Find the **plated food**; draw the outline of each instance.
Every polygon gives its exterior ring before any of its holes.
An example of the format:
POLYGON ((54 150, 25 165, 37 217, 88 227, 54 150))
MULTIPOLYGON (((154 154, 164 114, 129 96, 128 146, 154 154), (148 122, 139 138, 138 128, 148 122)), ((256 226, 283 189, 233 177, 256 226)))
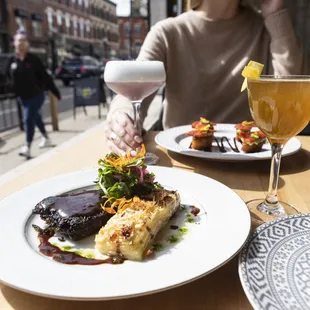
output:
POLYGON ((192 130, 185 135, 190 136, 192 137, 192 141, 190 147, 191 148, 199 150, 210 150, 210 149, 212 145, 214 136, 214 131, 215 133, 214 127, 216 124, 211 122, 203 117, 202 118, 201 116, 199 121, 195 121, 192 125, 193 130, 192 130))
POLYGON ((244 121, 240 123, 235 125, 236 131, 236 139, 238 142, 242 142, 242 138, 246 136, 251 132, 252 128, 256 127, 256 125, 254 121, 244 121))
MULTIPOLYGON (((184 207, 180 208, 181 199, 178 190, 166 189, 156 181, 155 174, 149 172, 144 162, 145 150, 144 145, 134 158, 128 153, 124 156, 111 153, 99 161, 98 177, 95 182, 97 189, 84 190, 45 198, 36 205, 33 210, 33 215, 39 215, 45 226, 32 225, 38 233, 39 243, 39 249, 42 254, 52 257, 56 261, 68 264, 96 265, 105 263, 118 264, 126 260, 142 261, 155 250, 154 245, 158 235, 172 217, 179 211, 189 213, 188 223, 192 217, 197 216, 200 210, 192 205, 190 209, 184 207), (61 245, 62 242, 71 241, 77 241, 92 236, 95 243, 93 248, 82 251, 76 250, 73 246, 61 245), (55 237, 59 239, 55 244, 55 237)), ((186 227, 177 227, 179 234, 185 233, 186 227)))
POLYGON ((105 201, 100 190, 95 189, 95 190, 84 191, 76 194, 67 194, 45 198, 37 204, 33 210, 33 214, 40 215, 41 219, 44 220, 47 225, 44 230, 55 230, 62 236, 71 240, 80 240, 90 235, 95 233, 104 225, 105 225, 112 215, 102 209, 101 204, 105 201))
POLYGON ((118 211, 105 226, 101 228, 95 239, 96 245, 96 249, 102 254, 116 257, 120 255, 125 258, 130 260, 139 261, 143 260, 147 253, 151 248, 151 243, 158 233, 166 224, 179 208, 180 204, 180 198, 178 193, 174 191, 161 190, 157 193, 154 193, 153 200, 143 200, 137 197, 128 200, 124 200, 124 204, 120 207, 121 201, 118 207, 118 211))
POLYGON ((192 140, 189 148, 199 150, 210 152, 212 151, 212 144, 214 140, 217 145, 220 152, 225 153, 226 149, 225 144, 227 144, 233 152, 239 153, 241 151, 245 153, 253 153, 260 152, 263 146, 266 142, 266 138, 264 134, 259 130, 255 130, 256 124, 252 121, 244 121, 240 123, 235 125, 236 131, 236 137, 231 141, 225 136, 219 137, 215 137, 214 134, 216 131, 216 123, 211 122, 203 117, 200 117, 200 121, 196 121, 190 126, 194 129, 186 133, 186 136, 192 136, 192 140), (238 145, 237 142, 241 144, 241 149, 238 145))
POLYGON ((242 148, 241 148, 243 152, 248 153, 254 153, 259 152, 261 151, 263 146, 266 142, 266 136, 260 131, 253 131, 255 132, 250 132, 246 135, 241 138, 242 148))

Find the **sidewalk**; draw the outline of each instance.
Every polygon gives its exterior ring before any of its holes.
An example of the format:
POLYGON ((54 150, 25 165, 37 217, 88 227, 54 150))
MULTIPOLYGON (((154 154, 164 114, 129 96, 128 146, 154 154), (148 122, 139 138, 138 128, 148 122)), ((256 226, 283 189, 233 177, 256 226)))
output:
MULTIPOLYGON (((47 125, 47 130, 53 143, 58 146, 90 128, 106 120, 107 109, 102 109, 102 117, 100 121, 98 118, 98 107, 87 107, 87 116, 83 114, 82 108, 77 114, 75 121, 72 116, 72 111, 60 117, 59 126, 60 131, 54 132, 53 133, 51 125, 47 125)), ((18 155, 20 148, 24 143, 25 138, 25 134, 18 129, 6 132, 0 134, 0 175, 1 175, 29 161, 18 155)), ((148 130, 157 119, 161 105, 161 96, 157 95, 150 107, 149 115, 145 121, 145 126, 148 130)), ((32 148, 32 154, 33 158, 36 158, 50 150, 55 150, 55 148, 40 149, 38 145, 41 139, 41 135, 36 127, 36 132, 32 148)), ((98 141, 98 143, 103 143, 103 139, 102 141, 98 141)))

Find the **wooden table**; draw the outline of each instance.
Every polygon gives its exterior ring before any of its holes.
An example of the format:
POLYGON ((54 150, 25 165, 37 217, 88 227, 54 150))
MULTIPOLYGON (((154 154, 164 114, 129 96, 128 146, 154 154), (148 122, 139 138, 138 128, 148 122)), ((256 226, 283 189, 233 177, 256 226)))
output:
MULTIPOLYGON (((105 302, 84 302, 53 300, 24 293, 0 284, 0 309, 31 310, 80 310, 84 309, 93 310, 111 309, 116 310, 141 309, 188 309, 192 307, 196 309, 224 310, 228 309, 239 310, 252 309, 242 289, 238 275, 236 257, 224 266, 201 279, 175 289, 143 297, 105 302)), ((29 162, 30 168, 25 167, 17 173, 1 186, 1 177, 0 180, 0 199, 28 185, 43 179, 59 174, 96 166, 98 158, 103 157, 107 151, 102 139, 103 127, 99 126, 85 133, 67 145, 54 150, 48 155, 34 162, 29 162)), ((185 156, 168 152, 155 144, 154 139, 155 133, 149 133, 145 139, 148 150, 155 152, 160 158, 160 165, 164 166, 181 168, 205 175, 215 179, 230 187, 245 200, 263 197, 268 186, 270 161, 238 163, 213 162, 185 156)), ((309 189, 310 171, 310 137, 299 137, 304 147, 296 154, 283 159, 279 187, 279 194, 280 198, 294 205, 302 212, 306 213, 310 211, 310 193, 309 189)), ((14 272, 14 265, 11 270, 14 272)))

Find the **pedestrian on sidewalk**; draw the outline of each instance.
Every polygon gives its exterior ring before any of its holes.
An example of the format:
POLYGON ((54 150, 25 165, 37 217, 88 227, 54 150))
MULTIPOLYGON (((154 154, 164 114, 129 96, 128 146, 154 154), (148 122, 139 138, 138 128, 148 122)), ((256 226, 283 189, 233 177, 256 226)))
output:
MULTIPOLYGON (((203 116, 216 123, 238 123, 243 120, 251 119, 246 92, 240 93, 243 78, 240 73, 250 59, 265 64, 264 74, 287 75, 294 75, 307 74, 306 58, 296 36, 288 9, 286 9, 284 0, 260 0, 260 13, 247 6, 240 0, 188 0, 189 10, 179 16, 161 21, 154 25, 148 34, 142 46, 137 60, 155 60, 164 62, 167 76, 161 123, 164 129, 189 124, 203 116)), ((140 146, 143 139, 133 125, 133 111, 131 102, 123 96, 117 95, 112 102, 108 116, 108 124, 105 134, 109 148, 116 153, 132 150, 140 146)), ((141 121, 147 115, 151 103, 156 93, 143 100, 141 107, 141 121)))
POLYGON ((40 59, 35 55, 29 52, 29 43, 27 33, 23 30, 18 30, 14 37, 14 41, 15 55, 9 60, 6 71, 8 77, 12 80, 13 88, 18 100, 24 107, 24 119, 26 135, 26 144, 21 149, 19 155, 24 156, 28 159, 31 158, 30 150, 35 131, 35 126, 37 126, 43 137, 39 145, 40 148, 51 147, 52 143, 48 135, 43 122, 41 114, 41 108, 45 99, 45 90, 50 90, 60 101, 61 95, 52 78, 47 72, 46 69, 40 59))

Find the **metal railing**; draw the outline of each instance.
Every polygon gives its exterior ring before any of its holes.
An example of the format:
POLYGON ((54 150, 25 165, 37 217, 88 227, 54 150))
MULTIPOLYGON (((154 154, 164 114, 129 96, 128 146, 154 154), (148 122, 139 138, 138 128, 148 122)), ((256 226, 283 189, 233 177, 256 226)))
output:
POLYGON ((22 108, 20 104, 17 100, 15 94, 11 92, 9 86, 1 83, 0 88, 0 133, 18 127, 23 131, 23 113, 22 108))

